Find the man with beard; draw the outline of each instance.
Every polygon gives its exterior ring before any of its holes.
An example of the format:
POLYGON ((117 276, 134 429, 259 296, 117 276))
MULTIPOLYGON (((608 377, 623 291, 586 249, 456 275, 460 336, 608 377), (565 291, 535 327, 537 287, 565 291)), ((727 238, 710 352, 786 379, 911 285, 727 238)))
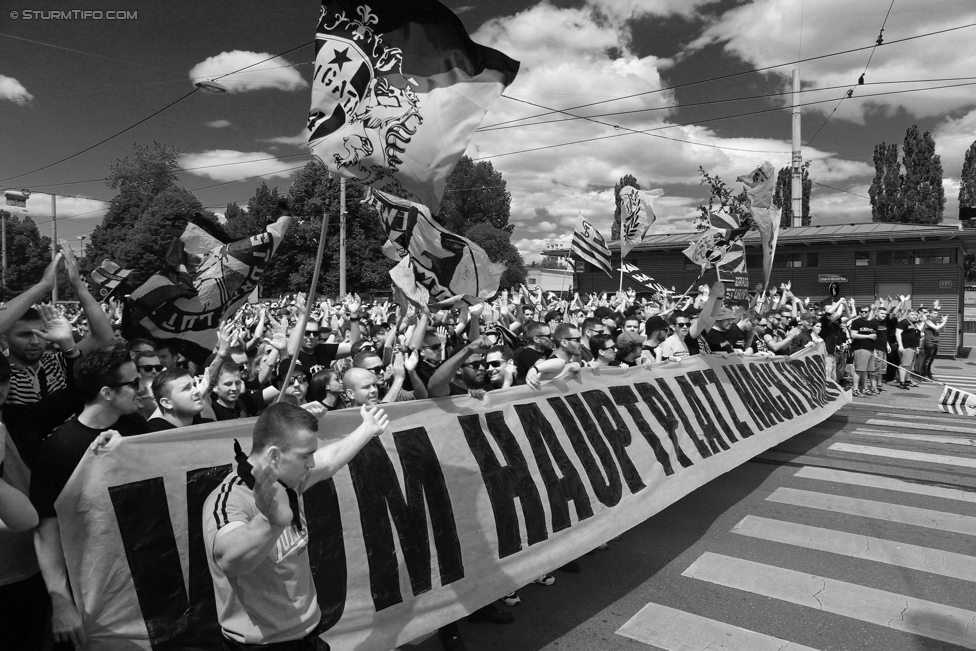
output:
POLYGON ((507 388, 513 385, 517 371, 515 366, 513 353, 507 346, 501 345, 494 345, 488 351, 485 357, 487 368, 488 381, 493 389, 507 388))
POLYGON ((11 386, 7 401, 11 406, 35 402, 66 387, 66 355, 84 354, 107 346, 113 339, 112 326, 99 304, 90 294, 78 270, 78 264, 69 248, 62 246, 62 250, 47 267, 40 282, 10 301, 0 326, 0 347, 7 348, 7 356, 12 369, 11 386), (55 352, 46 352, 49 341, 41 314, 31 306, 50 293, 57 275, 57 267, 63 258, 68 279, 89 321, 91 334, 76 344, 71 341, 55 352))
POLYGON ((733 352, 747 352, 750 348, 750 342, 752 338, 753 322, 750 314, 745 312, 736 323, 730 325, 726 333, 726 338, 733 352))
POLYGON ((200 417, 205 407, 201 392, 197 387, 193 377, 187 369, 174 368, 161 373, 154 378, 152 384, 152 392, 161 415, 151 418, 148 423, 149 430, 153 432, 178 428, 212 421, 200 417))
POLYGON ((708 347, 712 353, 733 353, 732 345, 728 339, 727 332, 732 325, 735 319, 734 313, 726 307, 722 307, 715 318, 715 323, 704 335, 708 347))
POLYGON ((525 325, 524 332, 524 338, 527 343, 526 347, 516 352, 515 359, 517 370, 517 384, 524 384, 527 378, 528 372, 536 363, 550 357, 553 347, 553 343, 550 328, 543 323, 537 322, 530 322, 525 325))
POLYGON ((147 423, 138 413, 137 394, 140 383, 139 373, 128 352, 121 348, 95 352, 79 361, 76 374, 77 390, 86 404, 80 415, 57 428, 41 444, 31 479, 30 497, 40 516, 40 523, 35 534, 35 548, 43 577, 52 601, 52 629, 55 643, 65 643, 60 648, 70 648, 69 642, 79 649, 85 642, 84 627, 67 579, 67 568, 54 504, 78 463, 101 434, 116 432, 126 435, 148 433, 147 423))
POLYGON ((645 328, 646 338, 643 344, 643 351, 642 356, 645 362, 650 362, 661 361, 660 346, 667 339, 669 330, 669 324, 663 317, 655 315, 648 318, 645 323, 645 328))
POLYGON ((429 397, 434 398, 447 396, 472 394, 478 396, 484 393, 486 378, 484 355, 491 347, 487 337, 480 337, 462 348, 440 366, 431 378, 427 388, 429 397))

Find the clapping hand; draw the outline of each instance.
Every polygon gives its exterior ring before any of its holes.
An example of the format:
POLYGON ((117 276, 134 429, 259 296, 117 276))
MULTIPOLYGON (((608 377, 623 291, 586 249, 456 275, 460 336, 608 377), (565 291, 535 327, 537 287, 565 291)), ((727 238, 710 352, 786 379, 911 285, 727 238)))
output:
POLYGON ((288 501, 285 487, 278 482, 279 472, 275 461, 262 466, 254 474, 254 482, 253 495, 256 507, 267 519, 272 526, 283 528, 287 527, 292 521, 293 513, 288 501))

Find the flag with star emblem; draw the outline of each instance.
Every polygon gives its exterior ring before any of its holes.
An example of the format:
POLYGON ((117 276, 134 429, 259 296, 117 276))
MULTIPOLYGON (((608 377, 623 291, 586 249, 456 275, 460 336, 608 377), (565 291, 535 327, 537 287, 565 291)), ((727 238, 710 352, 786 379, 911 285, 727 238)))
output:
POLYGON ((519 64, 496 50, 476 44, 468 36, 459 18, 437 0, 324 0, 316 32, 316 57, 307 135, 310 152, 329 169, 381 191, 425 205, 436 215, 439 209, 446 180, 490 107, 517 75, 519 64))
MULTIPOLYGON (((484 250, 472 241, 448 231, 435 221, 426 207, 376 190, 369 190, 363 202, 376 208, 390 242, 401 259, 409 257, 409 264, 414 273, 414 281, 429 293, 429 301, 434 304, 460 295, 487 300, 497 292, 505 266, 492 262, 484 250)), ((399 285, 403 291, 412 293, 414 288, 399 285)), ((399 274, 391 277, 402 282, 403 277, 399 274)))

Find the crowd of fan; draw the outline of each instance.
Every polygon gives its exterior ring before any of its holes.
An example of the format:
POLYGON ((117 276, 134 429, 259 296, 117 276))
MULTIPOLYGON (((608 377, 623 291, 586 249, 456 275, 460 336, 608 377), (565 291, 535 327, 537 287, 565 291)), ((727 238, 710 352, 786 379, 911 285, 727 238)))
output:
MULTIPOLYGON (((279 396, 319 416, 333 410, 453 395, 483 396, 485 392, 523 384, 537 390, 541 383, 579 373, 581 368, 646 365, 698 354, 729 353, 784 356, 823 341, 829 378, 854 384, 855 394, 872 395, 894 379, 904 389, 915 385, 908 371, 930 378, 939 335, 947 320, 936 309, 917 311, 910 307, 910 297, 877 301, 858 308, 853 300, 826 301, 813 307, 794 296, 787 285, 752 298, 751 304, 729 309, 722 284, 701 288, 696 297, 660 295, 639 299, 633 291, 566 299, 521 288, 488 302, 431 309, 405 300, 401 295, 366 305, 354 294, 342 301, 322 300, 306 316, 304 295, 246 304, 218 328, 216 348, 203 360, 174 339, 122 338, 120 303, 100 303, 89 293, 71 251, 65 247, 34 287, 7 302, 0 312, 0 331, 6 355, 0 355, 0 385, 2 478, 0 488, 0 648, 41 648, 49 594, 55 644, 81 643, 85 634, 69 588, 54 503, 79 461, 115 435, 130 436, 206 422, 256 416, 279 396), (61 264, 78 299, 77 307, 56 308, 44 303, 61 264), (32 633, 31 647, 22 645, 25 630, 32 633)), ((511 613, 492 606, 476 612, 471 619, 501 623, 512 621, 511 613)), ((446 648, 463 648, 455 624, 440 631, 446 648)), ((506 605, 518 604, 520 596, 515 592, 503 598, 506 605)), ((545 574, 535 582, 550 586, 555 578, 545 574)), ((576 562, 559 569, 580 571, 576 562)))

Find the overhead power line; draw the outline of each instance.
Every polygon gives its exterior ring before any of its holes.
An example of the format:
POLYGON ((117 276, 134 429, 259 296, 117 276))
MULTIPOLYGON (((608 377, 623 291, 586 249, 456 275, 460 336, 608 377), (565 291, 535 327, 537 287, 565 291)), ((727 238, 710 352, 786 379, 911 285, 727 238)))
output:
MULTIPOLYGON (((793 65, 862 51, 879 47, 875 44, 827 54, 804 58, 788 62, 728 74, 641 92, 566 108, 561 111, 571 111, 589 107, 671 90, 728 79, 793 65)), ((976 22, 903 38, 884 43, 887 46, 968 28, 976 26, 976 22)), ((500 126, 504 124, 546 116, 559 111, 551 108, 548 112, 514 119, 490 125, 486 128, 500 126)), ((501 96, 510 99, 506 94, 501 96)))

